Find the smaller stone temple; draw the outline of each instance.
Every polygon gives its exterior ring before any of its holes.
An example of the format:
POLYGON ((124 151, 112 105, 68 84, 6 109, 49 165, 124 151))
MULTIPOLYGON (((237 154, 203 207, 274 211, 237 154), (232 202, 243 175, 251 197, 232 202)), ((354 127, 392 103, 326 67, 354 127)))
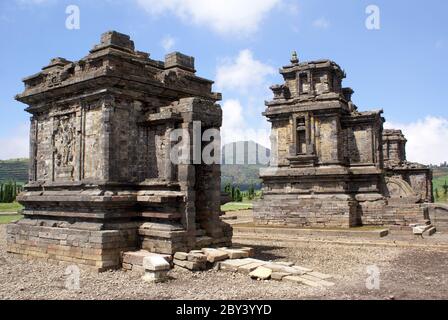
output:
MULTIPOLYGON (((31 113, 29 182, 17 200, 25 207, 23 213, 25 218, 7 227, 8 251, 29 257, 88 265, 100 270, 118 267, 122 251, 144 249, 151 252, 167 254, 213 245, 227 246, 231 244, 232 230, 230 226, 220 221, 220 165, 194 161, 173 162, 170 155, 171 148, 176 142, 171 139, 172 130, 183 129, 180 138, 184 145, 193 146, 195 122, 200 123, 200 139, 206 129, 220 129, 222 121, 222 109, 216 102, 221 100, 221 94, 212 92, 212 81, 197 76, 193 57, 176 52, 167 55, 164 62, 150 59, 148 53, 137 51, 129 36, 112 31, 102 35, 100 44, 95 46, 85 58, 75 62, 56 57, 40 72, 24 79, 25 91, 15 98, 28 105, 26 111, 31 113)), ((188 149, 185 159, 191 159, 193 147, 188 149)), ((204 147, 199 139, 199 151, 204 147)))
POLYGON ((342 86, 346 74, 338 64, 330 60, 300 62, 296 53, 292 55, 291 63, 279 70, 285 83, 273 86, 274 100, 265 103, 267 107, 264 114, 272 124, 272 160, 269 168, 261 169, 260 174, 263 184, 263 198, 254 205, 255 222, 260 225, 272 224, 302 227, 345 228, 366 225, 408 226, 415 223, 428 223, 429 217, 427 204, 433 201, 432 188, 432 171, 425 166, 407 162, 405 152, 406 140, 400 130, 383 130, 383 110, 361 112, 352 101, 353 90, 342 86))

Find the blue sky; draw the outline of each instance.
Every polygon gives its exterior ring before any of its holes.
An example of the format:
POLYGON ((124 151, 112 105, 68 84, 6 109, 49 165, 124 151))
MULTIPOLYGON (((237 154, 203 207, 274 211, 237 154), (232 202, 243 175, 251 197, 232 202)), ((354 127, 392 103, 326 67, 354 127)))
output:
POLYGON ((277 69, 288 63, 292 50, 297 50, 300 60, 329 58, 340 64, 348 73, 344 84, 355 89, 354 101, 361 110, 384 108, 387 126, 401 126, 408 137, 408 157, 413 161, 437 163, 448 159, 448 110, 445 96, 448 70, 446 59, 448 50, 447 26, 448 2, 444 0, 408 1, 402 0, 341 0, 337 1, 307 0, 113 0, 104 1, 3 0, 0 4, 0 32, 2 43, 0 54, 0 159, 28 156, 28 116, 23 110, 25 106, 13 100, 14 95, 23 90, 22 78, 37 72, 53 58, 59 56, 75 61, 84 57, 105 31, 115 30, 131 35, 138 50, 150 52, 152 58, 161 60, 168 51, 179 51, 196 57, 197 75, 216 80, 215 90, 223 93, 224 126, 223 131, 225 141, 252 139, 267 145, 268 124, 260 114, 264 109, 264 101, 270 98, 269 85, 282 82, 277 69), (380 9, 380 30, 368 30, 365 25, 367 6, 374 4, 380 9), (80 30, 66 29, 67 5, 77 5, 80 10, 80 30))

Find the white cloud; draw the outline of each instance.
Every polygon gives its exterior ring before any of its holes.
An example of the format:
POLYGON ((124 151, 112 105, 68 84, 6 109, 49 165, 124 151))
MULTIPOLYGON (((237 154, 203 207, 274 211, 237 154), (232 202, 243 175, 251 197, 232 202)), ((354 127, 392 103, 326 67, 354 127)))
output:
POLYGON ((245 36, 252 34, 258 30, 260 24, 265 17, 271 10, 282 2, 282 0, 167 0, 163 1, 159 0, 136 0, 138 4, 144 8, 149 13, 154 16, 158 16, 167 12, 175 15, 185 22, 191 22, 196 25, 207 26, 218 33, 245 36))
POLYGON ((247 119, 245 115, 244 109, 240 101, 236 99, 231 99, 226 101, 222 104, 223 114, 223 125, 221 129, 222 143, 226 144, 239 141, 254 141, 266 147, 270 148, 270 139, 269 141, 270 130, 268 126, 257 129, 251 128, 247 122, 247 119))
POLYGON ((169 35, 168 35, 164 37, 161 42, 161 46, 163 47, 166 52, 168 52, 172 50, 176 43, 176 40, 172 37, 169 35))
POLYGON ((0 160, 5 160, 17 158, 25 158, 29 157, 29 128, 27 124, 23 124, 15 131, 16 135, 7 137, 0 137, 0 160))
POLYGON ((330 21, 323 17, 320 18, 313 21, 313 27, 321 29, 327 29, 330 25, 330 21))
POLYGON ((406 137, 408 141, 406 149, 407 159, 412 162, 416 162, 424 164, 439 164, 445 161, 448 161, 448 118, 428 116, 424 119, 417 120, 416 122, 410 123, 403 123, 385 122, 385 128, 396 129, 401 129, 406 137))
POLYGON ((267 64, 255 59, 253 54, 250 50, 246 49, 239 52, 237 56, 230 58, 223 59, 220 64, 216 69, 216 86, 219 91, 222 91, 225 97, 233 97, 223 102, 223 118, 222 139, 224 143, 228 143, 238 141, 254 141, 267 147, 271 146, 269 138, 270 132, 269 123, 260 115, 264 107, 264 100, 269 98, 272 94, 269 90, 269 86, 272 81, 270 77, 276 74, 276 70, 267 64))
POLYGON ((253 54, 250 50, 246 49, 241 51, 235 59, 231 60, 227 59, 222 65, 217 67, 216 85, 219 90, 234 90, 244 94, 259 88, 267 89, 268 85, 266 81, 267 77, 275 74, 275 69, 272 67, 260 61, 254 59, 253 54))

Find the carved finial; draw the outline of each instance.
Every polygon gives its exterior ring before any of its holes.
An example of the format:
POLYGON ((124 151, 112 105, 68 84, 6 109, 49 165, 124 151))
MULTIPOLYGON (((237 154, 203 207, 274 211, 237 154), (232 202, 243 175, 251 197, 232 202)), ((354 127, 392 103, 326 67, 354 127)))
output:
POLYGON ((292 53, 291 60, 290 60, 292 64, 298 64, 299 62, 298 56, 296 51, 293 51, 292 53))

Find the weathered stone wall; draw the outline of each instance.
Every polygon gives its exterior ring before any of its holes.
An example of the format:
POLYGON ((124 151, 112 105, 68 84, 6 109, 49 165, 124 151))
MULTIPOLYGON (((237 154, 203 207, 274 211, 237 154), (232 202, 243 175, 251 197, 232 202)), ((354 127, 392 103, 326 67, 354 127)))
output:
POLYGON ((357 225, 357 213, 356 202, 344 195, 308 195, 286 194, 265 194, 262 201, 255 202, 254 207, 254 217, 258 225, 280 225, 298 227, 337 228, 348 228, 357 225))
POLYGON ((88 56, 76 62, 56 58, 39 73, 25 79, 25 91, 16 98, 29 106, 27 111, 33 114, 30 133, 31 149, 30 182, 18 199, 24 206, 25 219, 8 227, 8 251, 52 260, 71 261, 88 265, 100 269, 119 266, 120 250, 143 248, 155 252, 171 254, 179 250, 185 251, 208 244, 227 246, 231 241, 231 228, 219 221, 220 170, 217 166, 202 162, 196 163, 177 164, 171 161, 169 148, 174 147, 169 135, 176 129, 186 129, 191 135, 185 138, 186 144, 192 146, 194 121, 201 121, 204 128, 214 128, 219 132, 222 119, 222 110, 215 102, 221 100, 221 94, 212 92, 213 81, 195 76, 194 58, 176 52, 168 55, 164 62, 150 59, 147 53, 136 51, 130 37, 116 32, 102 34, 101 43, 93 48, 88 56), (67 241, 79 235, 84 235, 79 241, 67 241))
POLYGON ((350 227, 358 225, 398 225, 403 226, 423 221, 428 216, 420 202, 432 200, 431 176, 428 169, 414 164, 407 168, 404 148, 406 141, 400 130, 383 130, 382 111, 360 112, 351 100, 353 89, 341 87, 345 73, 337 64, 328 60, 322 60, 300 63, 294 54, 290 65, 283 67, 280 71, 284 78, 284 84, 272 86, 274 99, 266 103, 267 108, 264 114, 272 124, 273 135, 277 138, 272 147, 274 159, 268 169, 262 169, 259 174, 263 180, 263 198, 253 206, 256 224, 275 224, 306 227, 350 227))

